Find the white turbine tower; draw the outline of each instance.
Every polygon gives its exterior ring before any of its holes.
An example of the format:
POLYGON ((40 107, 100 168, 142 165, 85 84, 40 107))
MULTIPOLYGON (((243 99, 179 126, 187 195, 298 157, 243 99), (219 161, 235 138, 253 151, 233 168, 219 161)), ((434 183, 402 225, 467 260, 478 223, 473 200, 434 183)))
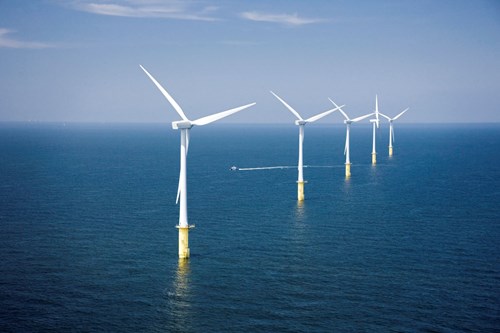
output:
POLYGON ((373 125, 373 137, 372 156, 372 164, 375 165, 376 163, 376 128, 379 128, 379 120, 378 101, 378 96, 376 95, 375 111, 374 113, 376 118, 375 119, 371 119, 370 121, 373 125))
POLYGON ((393 118, 391 118, 384 114, 380 113, 380 115, 384 117, 388 120, 390 125, 389 132, 389 156, 392 156, 393 154, 393 143, 395 140, 394 138, 393 121, 397 120, 400 116, 402 116, 405 112, 409 110, 409 108, 406 108, 406 109, 397 115, 393 118))
POLYGON ((345 119, 344 122, 346 125, 346 135, 344 155, 346 156, 345 167, 345 173, 347 179, 351 176, 350 168, 351 164, 350 159, 350 127, 351 123, 357 122, 369 117, 369 116, 373 115, 373 113, 365 115, 352 119, 350 119, 347 115, 334 101, 329 98, 329 100, 333 103, 335 107, 337 107, 345 119))
POLYGON ((308 123, 316 121, 339 109, 340 107, 335 108, 316 115, 311 117, 307 119, 303 119, 297 111, 295 110, 282 99, 272 91, 270 92, 293 114, 298 118, 295 123, 299 128, 299 146, 298 169, 298 178, 297 182, 298 186, 298 201, 304 201, 304 184, 305 182, 303 178, 303 152, 304 130, 304 126, 308 123))
POLYGON ((176 203, 179 203, 179 223, 177 227, 179 230, 179 258, 189 258, 190 254, 188 239, 188 233, 190 228, 194 227, 194 225, 188 225, 187 202, 186 162, 189 143, 189 130, 194 126, 200 126, 209 124, 254 105, 253 103, 211 115, 194 120, 189 120, 186 116, 181 108, 171 96, 141 64, 140 68, 144 71, 165 97, 182 119, 182 120, 172 122, 172 128, 180 130, 181 141, 180 152, 180 171, 177 195, 176 203))

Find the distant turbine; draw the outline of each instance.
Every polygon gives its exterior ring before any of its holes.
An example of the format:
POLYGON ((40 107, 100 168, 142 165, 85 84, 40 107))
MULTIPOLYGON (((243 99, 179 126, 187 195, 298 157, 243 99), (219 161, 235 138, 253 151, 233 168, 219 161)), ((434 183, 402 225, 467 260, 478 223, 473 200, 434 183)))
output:
POLYGON ((329 100, 333 103, 335 107, 337 107, 345 119, 344 122, 346 125, 346 135, 344 155, 346 156, 345 169, 345 174, 347 179, 351 176, 350 167, 351 166, 350 159, 350 127, 351 123, 360 121, 372 115, 373 115, 373 113, 365 115, 352 119, 350 119, 347 115, 334 101, 329 98, 329 100))
POLYGON ((380 113, 380 115, 384 117, 388 120, 390 125, 389 134, 389 156, 392 156, 393 154, 393 143, 395 140, 394 138, 393 121, 397 120, 400 116, 402 116, 405 112, 409 110, 409 108, 406 108, 406 109, 393 118, 391 118, 384 114, 380 113))
POLYGON ((335 111, 341 107, 337 107, 306 119, 303 119, 297 111, 295 110, 282 99, 272 91, 270 92, 293 114, 297 117, 295 124, 299 126, 299 147, 298 170, 298 178, 297 182, 298 186, 298 201, 304 201, 304 184, 305 182, 303 178, 303 148, 304 132, 304 128, 305 124, 316 121, 335 111))
POLYGON ((372 157, 372 164, 375 165, 376 163, 376 128, 379 128, 379 120, 378 101, 378 96, 376 95, 375 115, 376 118, 375 119, 371 119, 370 121, 373 125, 373 138, 372 157))
POLYGON ((187 157, 189 142, 189 130, 195 125, 199 126, 206 125, 226 117, 256 104, 256 102, 225 111, 197 119, 192 121, 188 119, 181 108, 171 96, 141 64, 140 68, 144 71, 165 97, 182 119, 181 121, 176 121, 172 122, 172 129, 180 129, 181 138, 180 155, 180 171, 177 195, 176 204, 180 198, 179 213, 179 225, 175 227, 179 228, 179 258, 189 258, 190 254, 188 239, 188 235, 189 229, 194 227, 194 225, 188 225, 187 206, 186 156, 187 157))

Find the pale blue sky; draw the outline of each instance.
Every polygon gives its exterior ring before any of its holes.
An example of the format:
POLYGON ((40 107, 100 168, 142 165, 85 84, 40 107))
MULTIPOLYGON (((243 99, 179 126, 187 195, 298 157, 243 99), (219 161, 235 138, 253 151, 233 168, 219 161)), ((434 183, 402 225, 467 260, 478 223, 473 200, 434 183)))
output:
MULTIPOLYGON (((257 105, 225 120, 229 122, 257 122, 284 123, 293 121, 293 116, 268 92, 272 89, 305 117, 330 109, 328 97, 346 106, 345 111, 353 117, 373 111, 375 94, 379 96, 380 111, 391 116, 410 106, 400 122, 500 122, 500 2, 476 0, 465 1, 423 0, 340 1, 250 0, 246 1, 106 0, 60 0, 20 1, 0 0, 0 121, 168 122, 178 120, 178 116, 140 68, 141 63, 170 92, 191 119, 253 102, 257 105)), ((341 122, 341 115, 325 117, 325 122, 341 122)))

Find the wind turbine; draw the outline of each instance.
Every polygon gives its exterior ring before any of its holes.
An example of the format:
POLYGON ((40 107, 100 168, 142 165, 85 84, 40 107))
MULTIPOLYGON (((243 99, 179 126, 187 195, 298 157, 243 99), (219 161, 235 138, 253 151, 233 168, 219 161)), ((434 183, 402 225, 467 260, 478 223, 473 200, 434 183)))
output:
POLYGON ((393 121, 397 120, 400 116, 402 116, 405 112, 409 110, 409 108, 406 108, 406 109, 397 115, 393 118, 391 118, 384 114, 380 113, 380 115, 384 117, 388 120, 390 125, 389 134, 389 156, 392 156, 393 154, 393 143, 395 140, 394 138, 393 121))
POLYGON ((247 108, 257 103, 252 103, 225 111, 214 114, 194 120, 189 120, 186 116, 181 108, 171 96, 156 80, 141 64, 141 69, 143 70, 165 97, 182 119, 182 120, 172 122, 172 128, 180 130, 181 143, 180 148, 180 171, 177 195, 176 203, 179 203, 179 224, 176 226, 179 230, 179 258, 189 258, 190 254, 188 239, 188 235, 189 229, 195 226, 188 224, 187 203, 187 188, 186 165, 186 159, 188 151, 189 141, 189 130, 194 126, 203 126, 221 119, 247 108))
POLYGON ((299 146, 298 169, 298 178, 297 182, 298 186, 298 201, 304 201, 304 184, 305 182, 303 178, 303 152, 304 130, 304 126, 308 123, 316 121, 341 108, 339 107, 335 108, 316 115, 306 119, 303 119, 297 111, 295 110, 282 99, 272 91, 270 92, 293 114, 298 118, 295 123, 299 128, 299 146))
POLYGON ((372 115, 373 115, 373 113, 365 115, 352 119, 350 119, 347 115, 334 101, 329 98, 329 100, 333 103, 335 107, 337 107, 345 119, 344 122, 346 125, 346 135, 344 155, 346 156, 345 169, 345 174, 347 179, 351 176, 350 167, 351 166, 350 159, 350 127, 351 123, 357 122, 362 120, 372 115))
POLYGON ((376 128, 379 128, 379 120, 378 101, 378 96, 376 95, 375 115, 376 118, 374 119, 370 119, 370 121, 373 125, 373 138, 372 157, 372 165, 375 165, 376 163, 376 128))

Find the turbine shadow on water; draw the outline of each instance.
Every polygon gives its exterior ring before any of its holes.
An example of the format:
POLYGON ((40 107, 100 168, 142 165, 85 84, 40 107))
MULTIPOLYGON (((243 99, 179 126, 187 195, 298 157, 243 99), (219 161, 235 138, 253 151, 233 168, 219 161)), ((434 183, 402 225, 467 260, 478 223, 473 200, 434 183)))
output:
POLYGON ((190 277, 191 273, 189 260, 186 258, 179 258, 175 279, 173 285, 173 293, 170 294, 170 307, 173 320, 173 326, 176 331, 189 331, 191 314, 191 298, 190 277))
POLYGON ((304 202, 305 201, 298 200, 297 203, 295 211, 295 222, 300 223, 302 223, 306 221, 307 219, 307 213, 306 206, 304 202))

